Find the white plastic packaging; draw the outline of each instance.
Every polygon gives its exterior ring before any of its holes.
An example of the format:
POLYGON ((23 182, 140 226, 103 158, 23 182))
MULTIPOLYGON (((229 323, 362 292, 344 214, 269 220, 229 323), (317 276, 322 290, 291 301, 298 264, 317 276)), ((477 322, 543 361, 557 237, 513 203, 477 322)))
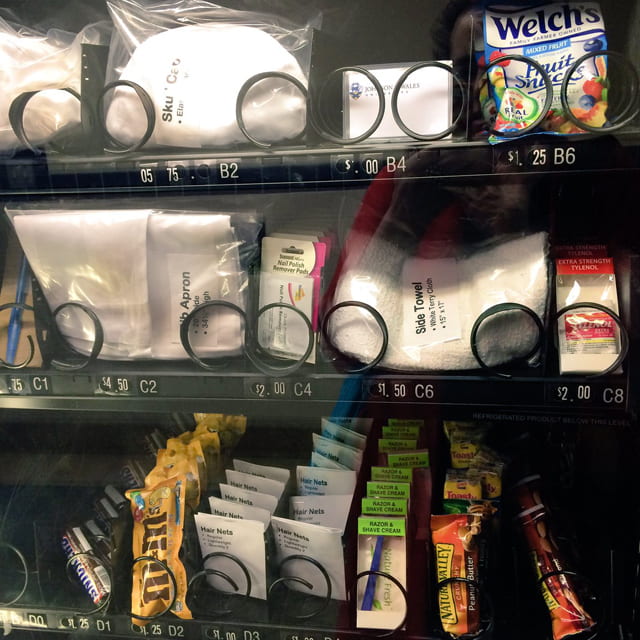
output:
MULTIPOLYGON (((220 572, 246 589, 249 597, 266 600, 267 594, 266 560, 264 542, 264 528, 261 522, 243 519, 230 518, 204 513, 196 513, 194 517, 198 535, 202 557, 216 553, 221 554, 208 560, 204 568, 220 572), (230 555, 240 560, 242 567, 234 560, 229 558, 230 555), (246 583, 245 570, 250 578, 250 584, 246 583)), ((207 582, 213 587, 223 592, 228 590, 228 581, 219 575, 212 573, 207 576, 207 582)))
MULTIPOLYGON (((583 248, 571 247, 561 253, 556 260, 556 294, 558 310, 568 306, 573 308, 558 318, 557 326, 559 359, 560 374, 598 374, 612 367, 619 356, 621 349, 620 329, 607 310, 617 315, 619 311, 614 262, 603 247, 589 245, 583 248)), ((622 370, 617 368, 617 374, 622 370)))
MULTIPOLYGON (((44 206, 7 207, 7 211, 32 270, 52 311, 67 303, 78 303, 96 314, 104 334, 104 342, 99 358, 118 360, 143 359, 186 359, 188 354, 183 346, 180 333, 182 323, 203 303, 222 301, 244 310, 247 303, 248 271, 239 254, 247 251, 246 242, 256 243, 261 225, 254 214, 239 212, 196 212, 154 209, 128 209, 114 205, 111 209, 49 209, 44 206), (241 240, 234 229, 236 222, 243 227, 240 235, 246 238, 251 227, 254 240, 241 240)), ((188 333, 190 346, 198 358, 233 356, 241 353, 244 342, 244 321, 231 307, 209 306, 192 318, 188 333)), ((96 336, 95 326, 88 314, 68 306, 55 317, 62 335, 74 349, 82 354, 91 354, 96 336)))
MULTIPOLYGON (((469 370, 481 367, 470 346, 473 325, 483 312, 498 304, 515 303, 527 306, 542 322, 546 313, 548 290, 547 233, 538 233, 505 239, 493 245, 476 249, 458 257, 424 258, 411 255, 406 248, 378 233, 370 241, 358 262, 342 274, 335 291, 334 304, 353 301, 370 305, 380 314, 388 330, 388 344, 380 365, 395 370, 469 370)), ((539 340, 539 332, 531 318, 520 310, 511 310, 491 316, 479 327, 476 335, 479 353, 487 366, 493 367, 507 363, 530 352, 539 340)), ((339 351, 364 363, 373 362, 382 347, 380 327, 370 312, 356 306, 349 306, 333 314, 329 322, 328 333, 331 342, 339 351)))
MULTIPOLYGON (((164 146, 193 148, 226 146, 247 141, 236 121, 236 101, 242 85, 256 74, 267 72, 283 73, 293 77, 306 86, 310 52, 310 25, 299 26, 274 16, 230 9, 204 0, 161 1, 142 4, 134 0, 110 0, 107 4, 115 26, 108 66, 108 79, 133 82, 149 94, 155 113, 155 125, 145 147, 164 146)), ((294 137, 303 130, 306 119, 306 105, 304 97, 292 83, 271 77, 257 83, 248 91, 243 110, 245 123, 252 136, 268 143, 294 137)), ((138 95, 128 87, 114 88, 106 115, 106 129, 114 139, 126 145, 134 145, 143 138, 149 122, 138 95)))
POLYGON ((295 580, 290 580, 285 583, 291 589, 307 593, 311 590, 315 594, 324 595, 331 588, 331 599, 346 600, 345 571, 345 563, 341 530, 273 516, 271 521, 281 575, 305 580, 311 584, 311 589, 295 580), (322 574, 313 563, 304 559, 308 557, 322 566, 327 575, 322 574), (330 584, 326 584, 328 575, 330 584))
POLYGON ((106 44, 110 31, 108 22, 101 22, 89 25, 76 35, 56 28, 43 33, 12 24, 0 18, 0 122, 0 150, 5 151, 22 146, 10 123, 9 112, 12 103, 22 93, 36 91, 40 92, 31 99, 23 115, 24 132, 32 145, 38 145, 46 142, 63 130, 80 123, 80 102, 72 94, 59 89, 69 88, 79 94, 81 89, 82 44, 106 44))

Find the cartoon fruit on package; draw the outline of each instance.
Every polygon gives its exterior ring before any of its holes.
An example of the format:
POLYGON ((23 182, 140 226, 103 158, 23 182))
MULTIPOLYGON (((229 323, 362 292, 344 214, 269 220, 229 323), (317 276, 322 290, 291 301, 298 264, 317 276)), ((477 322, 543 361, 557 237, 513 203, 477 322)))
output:
MULTIPOLYGON (((577 100, 577 106, 571 107, 571 113, 574 118, 593 128, 602 128, 607 125, 608 91, 608 83, 606 77, 600 76, 589 78, 581 84, 583 93, 577 100)), ((570 121, 561 124, 557 130, 563 133, 578 133, 584 131, 575 124, 570 121)))
POLYGON ((496 64, 501 67, 507 67, 510 63, 510 59, 502 60, 500 59, 507 55, 500 51, 495 51, 490 54, 489 60, 490 64, 496 64))
POLYGON ((598 77, 596 78, 591 78, 584 82, 582 89, 584 93, 584 96, 588 96, 596 102, 602 98, 603 88, 603 78, 598 77))

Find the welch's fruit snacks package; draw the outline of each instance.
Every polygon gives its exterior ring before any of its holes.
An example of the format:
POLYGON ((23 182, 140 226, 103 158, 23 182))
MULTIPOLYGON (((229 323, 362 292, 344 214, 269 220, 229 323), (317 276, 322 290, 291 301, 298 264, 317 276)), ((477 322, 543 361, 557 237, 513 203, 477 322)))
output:
POLYGON ((494 139, 542 130, 554 134, 572 134, 585 132, 576 121, 598 128, 606 125, 607 98, 607 56, 597 53, 608 49, 603 18, 598 4, 593 2, 578 3, 557 3, 527 8, 491 6, 484 12, 484 62, 488 70, 489 92, 483 105, 484 114, 492 113, 494 139), (561 101, 561 88, 568 73, 566 96, 568 105, 576 122, 569 119, 561 101), (550 105, 547 101, 549 81, 553 88, 550 105), (515 56, 501 61, 502 56, 515 56), (582 63, 574 66, 583 57, 582 63))

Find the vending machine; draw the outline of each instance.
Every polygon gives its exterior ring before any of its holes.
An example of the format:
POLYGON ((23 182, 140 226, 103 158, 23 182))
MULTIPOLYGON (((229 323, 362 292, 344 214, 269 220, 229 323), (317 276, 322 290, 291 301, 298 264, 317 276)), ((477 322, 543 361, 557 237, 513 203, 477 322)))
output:
POLYGON ((4 636, 216 640, 638 640, 640 636, 639 399, 640 227, 635 216, 640 194, 640 3, 514 0, 355 1, 321 0, 3 0, 0 11, 0 625, 4 636))

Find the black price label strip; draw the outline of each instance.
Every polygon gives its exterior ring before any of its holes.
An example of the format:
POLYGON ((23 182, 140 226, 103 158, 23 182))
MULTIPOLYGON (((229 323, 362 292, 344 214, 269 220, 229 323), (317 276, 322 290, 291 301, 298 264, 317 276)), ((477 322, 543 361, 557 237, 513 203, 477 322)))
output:
POLYGON ((128 624, 128 629, 123 629, 123 633, 128 635, 150 637, 150 638, 191 639, 195 640, 200 637, 198 633, 197 625, 187 623, 175 622, 153 621, 149 622, 145 625, 138 625, 130 621, 128 624))
POLYGON ((458 377, 423 378, 418 376, 370 377, 327 375, 304 377, 279 377, 232 375, 182 375, 135 375, 119 373, 89 374, 32 374, 8 373, 0 377, 0 395, 27 398, 31 396, 52 399, 71 397, 137 399, 147 398, 174 399, 200 398, 229 400, 342 402, 349 401, 514 407, 519 406, 576 409, 587 407, 611 411, 627 410, 629 398, 627 381, 620 377, 596 379, 550 379, 458 377))
POLYGON ((546 388, 546 401, 548 405, 571 407, 594 407, 607 409, 622 410, 627 408, 628 395, 626 385, 607 383, 602 381, 576 382, 561 382, 547 383, 546 388))
POLYGON ((441 401, 441 396, 439 387, 433 382, 416 381, 407 379, 376 379, 374 380, 366 380, 364 383, 363 394, 366 400, 374 400, 396 402, 432 402, 436 403, 441 401))
MULTIPOLYGON (((245 388, 245 397, 249 399, 268 400, 278 400, 282 399, 303 400, 331 400, 326 392, 330 387, 323 384, 318 381, 309 379, 261 378, 252 378, 245 379, 244 390, 245 388)), ((333 400, 337 399, 334 395, 333 400)))
POLYGON ((310 630, 302 628, 303 629, 282 629, 279 636, 281 640, 337 640, 340 638, 347 637, 344 633, 339 636, 335 636, 334 634, 310 630))
POLYGON ((135 394, 135 382, 132 378, 125 376, 106 375, 98 377, 97 393, 103 393, 109 395, 127 396, 135 394))
POLYGON ((382 170, 389 177, 402 177, 405 173, 407 166, 407 154, 399 150, 392 150, 385 154, 364 153, 359 155, 351 154, 332 155, 330 159, 331 178, 337 180, 362 180, 369 181, 377 177, 382 170))
POLYGON ((28 395, 30 391, 30 387, 28 377, 14 374, 10 374, 5 377, 5 383, 6 393, 14 395, 28 395))
POLYGON ((47 613, 43 612, 31 612, 27 610, 17 610, 0 610, 0 620, 5 626, 5 633, 8 625, 19 628, 42 629, 56 628, 55 626, 50 627, 47 613))
POLYGON ((364 400, 373 402, 414 403, 422 404, 427 403, 450 405, 499 406, 512 407, 523 406, 540 407, 544 406, 553 407, 563 406, 567 408, 586 406, 609 410, 617 410, 626 408, 627 396, 625 386, 621 384, 593 383, 546 382, 525 380, 499 380, 495 379, 477 380, 458 379, 434 380, 403 378, 374 378, 363 381, 362 392, 364 400))
POLYGON ((291 385, 289 381, 282 379, 259 378, 259 379, 252 378, 245 381, 245 396, 252 399, 287 399, 291 398, 291 385))
POLYGON ((202 637, 206 640, 266 640, 267 636, 265 630, 254 628, 246 628, 228 625, 218 625, 214 626, 208 626, 203 628, 203 633, 202 637))
POLYGON ((522 145, 505 147, 501 145, 494 147, 494 164, 493 169, 494 173, 529 171, 577 170, 586 169, 585 163, 586 159, 582 147, 567 145, 556 145, 535 144, 531 145, 522 145))

